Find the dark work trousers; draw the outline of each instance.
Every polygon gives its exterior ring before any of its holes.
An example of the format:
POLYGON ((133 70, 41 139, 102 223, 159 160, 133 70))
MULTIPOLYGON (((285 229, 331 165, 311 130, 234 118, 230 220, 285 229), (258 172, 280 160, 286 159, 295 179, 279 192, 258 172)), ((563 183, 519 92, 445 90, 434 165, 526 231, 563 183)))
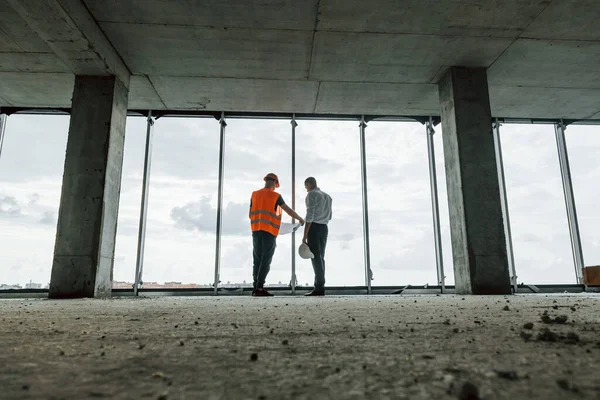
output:
POLYGON ((314 289, 318 291, 323 291, 325 284, 325 252, 328 235, 328 226, 325 224, 312 223, 307 236, 308 245, 314 256, 311 260, 315 276, 314 285, 314 289))
POLYGON ((252 233, 253 241, 253 282, 254 288, 263 288, 267 276, 270 270, 270 266, 276 247, 276 236, 273 235, 265 231, 256 231, 252 233))

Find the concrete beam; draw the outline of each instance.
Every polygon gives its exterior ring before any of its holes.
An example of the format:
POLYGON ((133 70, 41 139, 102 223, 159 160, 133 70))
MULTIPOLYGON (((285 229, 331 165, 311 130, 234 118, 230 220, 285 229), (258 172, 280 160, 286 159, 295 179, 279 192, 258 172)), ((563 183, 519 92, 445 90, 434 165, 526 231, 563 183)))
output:
POLYGON ((439 111, 439 104, 437 86, 433 84, 364 83, 350 82, 322 82, 318 91, 318 97, 314 112, 329 114, 363 114, 394 115, 437 115, 439 111))
POLYGON ((0 72, 17 72, 40 73, 67 73, 70 71, 55 54, 49 53, 38 53, 12 52, 8 53, 0 52, 0 72))
POLYGON ((135 110, 150 110, 165 109, 167 108, 165 104, 158 94, 154 87, 147 76, 140 76, 132 75, 130 80, 129 103, 128 108, 135 110))
POLYGON ((451 67, 439 84, 446 177, 448 196, 456 291, 460 294, 511 294, 511 289, 497 168, 486 72, 484 68, 451 67))
POLYGON ((81 0, 39 0, 35 1, 23 0, 7 0, 20 17, 36 32, 75 75, 103 76, 108 75, 116 75, 125 86, 129 86, 130 72, 85 6, 81 0))
POLYGON ((0 97, 0 110, 1 112, 1 107, 8 107, 13 105, 8 101, 2 97, 0 97))
POLYGON ((77 76, 75 81, 59 213, 49 294, 49 298, 111 297, 112 278, 121 176, 128 97, 128 89, 114 76, 77 76))
POLYGON ((497 86, 490 83, 490 100, 493 117, 522 118, 545 118, 554 119, 558 118, 571 119, 585 119, 598 112, 600 105, 600 89, 588 89, 547 87, 497 86))
POLYGON ((150 80, 160 97, 169 109, 176 110, 247 111, 266 112, 275 110, 281 112, 313 113, 318 89, 318 83, 304 80, 300 81, 293 81, 258 79, 227 79, 151 76, 150 80))
POLYGON ((67 108, 71 106, 71 101, 73 90, 74 79, 72 73, 39 73, 17 72, 0 72, 0 97, 4 99, 8 104, 18 107, 62 107, 67 108))

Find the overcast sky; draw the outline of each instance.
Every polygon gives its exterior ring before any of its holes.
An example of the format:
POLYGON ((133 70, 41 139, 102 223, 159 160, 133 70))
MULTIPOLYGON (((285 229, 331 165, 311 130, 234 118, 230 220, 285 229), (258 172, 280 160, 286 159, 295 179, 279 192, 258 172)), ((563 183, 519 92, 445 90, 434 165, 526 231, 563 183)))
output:
MULTIPOLYGON (((144 281, 176 281, 208 284, 214 281, 215 230, 218 175, 219 123, 213 119, 162 117, 155 122, 144 273, 144 281)), ((420 123, 370 122, 367 128, 367 156, 373 285, 437 284, 425 129, 420 123)), ((0 283, 49 283, 68 127, 68 116, 9 116, 0 163, 0 283)), ((518 280, 527 283, 575 283, 574 272, 553 125, 505 125, 501 126, 501 134, 518 280)), ((358 121, 298 121, 296 148, 296 211, 305 214, 303 179, 315 175, 321 188, 332 196, 334 206, 326 257, 328 285, 364 285, 363 234, 358 121)), ((291 207, 291 126, 289 120, 228 119, 226 141, 221 282, 251 282, 252 246, 247 212, 251 192, 262 187, 264 174, 272 171, 280 176, 282 197, 291 207)), ((597 156, 600 152, 600 126, 570 126, 566 132, 586 265, 600 265, 600 216, 596 209, 600 178, 597 156)), ((146 124, 144 118, 128 117, 114 274, 115 280, 132 282, 134 278, 146 124)), ((446 283, 453 284, 453 275, 444 169, 441 125, 435 136, 446 283)), ((291 281, 291 236, 280 236, 268 283, 291 281)), ((297 274, 300 285, 313 282, 311 262, 297 258, 297 274)))

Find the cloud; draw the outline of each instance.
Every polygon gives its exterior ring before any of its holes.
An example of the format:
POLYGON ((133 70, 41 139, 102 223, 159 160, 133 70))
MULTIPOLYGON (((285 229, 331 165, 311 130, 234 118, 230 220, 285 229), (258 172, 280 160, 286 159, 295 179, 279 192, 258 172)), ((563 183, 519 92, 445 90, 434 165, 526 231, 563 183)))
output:
MULTIPOLYGON (((211 196, 203 196, 198 202, 191 202, 179 207, 174 207, 171 211, 171 218, 179 228, 187 230, 196 230, 203 232, 214 233, 216 229, 216 208, 211 203, 211 196)), ((242 204, 230 202, 224 207, 222 224, 223 234, 237 236, 248 235, 250 231, 248 217, 249 203, 242 204)))
POLYGON ((358 236, 352 233, 342 233, 344 234, 334 235, 332 236, 337 240, 345 242, 349 242, 353 240, 358 236))
POLYGON ((56 225, 57 223, 57 216, 55 212, 51 211, 44 211, 42 218, 38 221, 41 223, 47 225, 56 225))
POLYGON ((11 217, 17 217, 22 215, 22 209, 15 197, 3 195, 0 195, 0 215, 11 217))
POLYGON ((0 194, 0 217, 12 218, 19 218, 19 225, 26 224, 34 224, 38 223, 44 225, 56 227, 57 221, 57 208, 48 206, 47 203, 50 196, 43 196, 35 192, 27 195, 24 192, 19 198, 9 195, 0 194))
POLYGON ((0 171, 0 181, 14 183, 27 182, 38 180, 42 177, 51 177, 60 181, 63 171, 69 121, 69 116, 16 115, 8 117, 2 153, 2 161, 0 171))

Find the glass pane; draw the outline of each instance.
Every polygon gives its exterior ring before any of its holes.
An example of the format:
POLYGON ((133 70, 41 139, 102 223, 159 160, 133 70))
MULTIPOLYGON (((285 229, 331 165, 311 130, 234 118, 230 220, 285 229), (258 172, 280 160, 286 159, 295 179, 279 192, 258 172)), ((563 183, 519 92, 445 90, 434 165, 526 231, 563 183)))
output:
POLYGON ((127 117, 124 149, 121 187, 115 250, 115 256, 113 276, 113 288, 132 289, 136 266, 138 233, 143 176, 146 130, 146 118, 140 117, 127 117))
POLYGON ((61 190, 69 122, 69 116, 57 115, 14 115, 8 116, 0 163, 0 289, 27 287, 36 288, 47 287, 50 280, 61 190))
MULTIPOLYGON (((252 192, 264 187, 263 177, 268 173, 275 173, 280 181, 280 188, 276 190, 281 194, 285 202, 291 207, 291 120, 242 119, 227 119, 224 181, 222 254, 221 261, 221 286, 252 286, 253 259, 252 254, 252 239, 248 212, 252 192)), ((288 286, 291 279, 291 235, 280 235, 277 240, 277 246, 265 286, 288 286)), ((284 213, 283 222, 291 222, 291 218, 284 213)))
POLYGON ((590 266, 600 265, 600 217, 598 210, 598 200, 600 193, 600 167, 597 159, 600 154, 600 126, 585 126, 571 125, 565 130, 572 179, 576 204, 585 265, 590 266))
POLYGON ((373 285, 384 286, 413 284, 411 285, 437 284, 437 277, 433 231, 427 149, 427 138, 425 128, 421 123, 395 122, 370 122, 367 128, 367 164, 369 192, 371 252, 374 279, 373 285))
POLYGON ((445 163, 443 144, 443 133, 441 123, 434 128, 436 132, 434 135, 434 149, 436 165, 440 221, 443 261, 445 280, 446 285, 455 285, 454 277, 453 258, 451 237, 449 216, 448 197, 446 184, 445 163))
POLYGON ((507 189, 508 204, 512 233, 516 272, 519 283, 541 284, 560 283, 576 283, 560 171, 554 129, 554 125, 503 124, 500 129, 507 189))
POLYGON ((146 243, 143 274, 144 288, 167 287, 171 288, 188 287, 210 287, 214 279, 214 267, 218 169, 219 123, 214 119, 164 117, 157 120, 154 129, 154 135, 147 224, 146 243))
MULTIPOLYGON (((305 201, 304 180, 310 176, 315 177, 320 188, 332 197, 333 218, 329 225, 329 235, 326 251, 326 286, 365 286, 364 246, 363 237, 359 126, 359 121, 334 121, 300 120, 298 123, 296 139, 296 165, 297 193, 296 200, 297 210, 300 215, 305 215, 305 201)), ((310 261, 297 257, 296 263, 298 284, 312 286, 315 277, 310 261)), ((302 240, 303 231, 299 230, 298 243, 302 240)))

